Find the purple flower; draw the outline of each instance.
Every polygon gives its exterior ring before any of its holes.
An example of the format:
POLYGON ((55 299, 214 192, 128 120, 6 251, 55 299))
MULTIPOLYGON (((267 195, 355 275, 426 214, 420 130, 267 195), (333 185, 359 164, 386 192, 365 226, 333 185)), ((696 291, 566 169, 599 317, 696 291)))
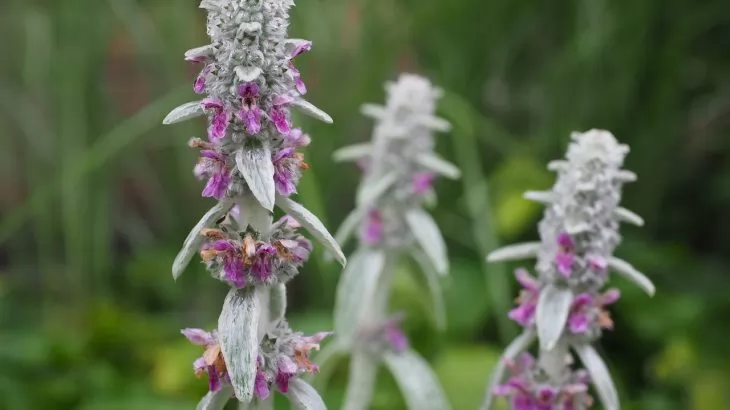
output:
POLYGON ((205 78, 208 73, 209 73, 210 69, 210 65, 206 65, 196 78, 193 89, 195 93, 200 94, 202 94, 205 90, 206 83, 205 82, 205 78))
POLYGON ((303 263, 307 261, 312 251, 312 246, 310 241, 303 237, 299 237, 296 239, 282 239, 277 242, 277 249, 281 246, 283 257, 287 258, 298 263, 303 263))
POLYGON ((205 346, 216 343, 215 335, 202 329, 192 328, 186 328, 181 330, 181 332, 191 343, 202 346, 205 346))
POLYGON ((263 400, 267 399, 270 393, 270 387, 264 371, 259 367, 256 374, 254 386, 254 394, 258 399, 263 400))
POLYGON ((209 262, 220 257, 223 267, 223 279, 231 283, 238 288, 245 287, 247 283, 246 279, 244 262, 240 254, 237 246, 229 240, 218 239, 201 251, 201 257, 205 262, 209 262))
POLYGON ((212 197, 220 200, 225 196, 231 181, 229 170, 226 163, 226 158, 221 154, 213 150, 201 150, 200 153, 201 156, 193 172, 200 179, 209 178, 202 192, 202 197, 212 197))
POLYGON ((320 369, 317 365, 309 360, 310 350, 319 350, 321 341, 327 337, 332 335, 332 332, 319 332, 311 336, 300 336, 294 345, 295 355, 294 359, 301 370, 311 373, 316 373, 320 369))
POLYGON ((291 127, 284 108, 289 105, 293 99, 291 96, 285 95, 279 95, 274 98, 271 110, 269 116, 276 127, 279 133, 286 136, 290 133, 291 127))
POLYGON ((225 362, 223 357, 221 348, 217 341, 217 331, 207 332, 201 329, 196 329, 186 328, 180 332, 194 344, 204 346, 205 350, 202 357, 196 359, 193 363, 193 367, 196 377, 200 377, 204 373, 208 375, 209 390, 215 392, 219 390, 224 383, 229 383, 229 378, 225 362))
POLYGON ((261 243, 258 247, 254 256, 251 268, 251 274, 261 281, 263 282, 267 280, 272 273, 273 267, 273 256, 277 253, 275 248, 271 245, 267 243, 261 243))
POLYGON ((283 355, 278 358, 275 380, 278 390, 283 393, 288 393, 289 382, 292 378, 296 376, 298 369, 297 364, 288 356, 283 355))
POLYGON ((218 100, 210 98, 206 98, 201 103, 204 109, 211 112, 212 116, 208 130, 208 137, 211 142, 218 142, 225 137, 227 131, 229 120, 230 120, 229 115, 222 102, 218 100))
POLYGON ((397 353, 401 353, 408 349, 409 344, 406 336, 400 327, 402 317, 397 317, 387 320, 383 328, 385 338, 393 351, 397 353))
POLYGON ((591 321, 594 316, 598 326, 602 328, 609 329, 613 329, 613 322, 609 314, 603 307, 616 302, 620 296, 620 292, 615 289, 610 289, 601 295, 595 297, 588 293, 582 293, 576 296, 572 304, 568 322, 569 331, 574 334, 584 334, 590 330, 591 326, 591 321))
POLYGON ((273 155, 272 161, 275 169, 274 179, 276 188, 278 193, 284 196, 288 196, 296 192, 296 184, 300 178, 302 169, 307 169, 308 165, 303 160, 303 154, 295 152, 294 148, 291 147, 287 148, 283 148, 273 155))
POLYGON ((300 147, 304 147, 309 145, 311 141, 310 137, 306 134, 304 134, 302 130, 298 128, 294 128, 285 136, 284 143, 285 146, 293 147, 297 148, 300 147))
POLYGON ((412 187, 415 194, 419 195, 424 193, 430 189, 435 178, 435 174, 431 172, 423 171, 425 172, 419 172, 413 175, 412 180, 412 187))
POLYGON ((289 61, 289 73, 291 77, 295 82, 295 86, 300 94, 306 94, 307 90, 306 86, 301 79, 301 75, 299 70, 294 66, 293 61, 295 57, 308 51, 311 50, 312 43, 308 41, 304 41, 297 46, 292 52, 289 61))
POLYGON ((496 396, 509 397, 513 410, 573 410, 576 403, 577 395, 582 395, 581 399, 587 408, 593 402, 587 394, 587 380, 585 371, 580 370, 573 373, 567 383, 559 386, 555 386, 537 382, 534 375, 539 372, 534 358, 528 353, 523 353, 518 362, 507 361, 506 365, 512 376, 504 384, 496 386, 492 391, 496 396))
POLYGON ((539 295, 539 285, 536 279, 529 274, 527 270, 520 268, 515 271, 516 280, 524 287, 516 301, 519 305, 508 313, 508 317, 521 325, 526 327, 533 324, 539 295))
POLYGON ((557 242, 560 248, 556 254, 554 260, 558 270, 565 278, 569 277, 572 272, 572 268, 574 261, 574 245, 571 237, 565 232, 560 232, 557 238, 557 242))
POLYGON ((259 85, 250 81, 239 86, 239 95, 242 99, 242 108, 238 115, 244 123, 247 132, 252 135, 257 134, 261 128, 261 123, 260 119, 262 115, 262 110, 257 105, 259 97, 259 85))
POLYGON ((588 257, 589 268, 596 272, 600 273, 604 273, 608 266, 607 259, 599 255, 593 255, 588 257))
POLYGON ((382 240, 383 230, 383 222, 381 214, 376 208, 371 208, 367 214, 360 235, 361 241, 369 245, 373 245, 377 244, 382 240))

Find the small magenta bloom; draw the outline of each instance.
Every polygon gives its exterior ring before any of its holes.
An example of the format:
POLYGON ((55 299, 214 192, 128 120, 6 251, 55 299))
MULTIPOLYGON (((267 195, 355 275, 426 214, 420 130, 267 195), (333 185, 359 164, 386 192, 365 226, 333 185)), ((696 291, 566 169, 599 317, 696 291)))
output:
POLYGON ((309 373, 316 373, 319 371, 319 367, 314 363, 309 360, 309 357, 311 350, 319 350, 321 341, 327 337, 332 335, 332 332, 319 332, 311 336, 300 336, 294 345, 295 355, 295 360, 300 369, 309 373))
POLYGON ((310 241, 305 238, 301 237, 296 239, 284 239, 277 242, 283 248, 281 253, 284 258, 289 258, 295 262, 299 263, 303 263, 308 260, 312 250, 312 245, 310 241))
POLYGON ((204 93, 205 91, 206 84, 205 82, 205 78, 207 74, 210 70, 210 66, 208 64, 199 74, 196 79, 194 83, 193 89, 195 93, 200 94, 204 93))
POLYGON ((591 320, 595 320, 599 327, 609 329, 613 329, 613 322, 608 312, 602 307, 616 302, 620 296, 620 292, 616 289, 610 289, 601 295, 594 297, 588 293, 582 293, 575 297, 571 309, 568 321, 568 327, 573 334, 583 334, 589 331, 592 325, 591 320))
POLYGON ((383 232, 383 222, 381 214, 376 208, 371 208, 368 212, 366 216, 365 222, 361 231, 361 241, 366 244, 371 245, 377 244, 382 240, 383 232))
POLYGON ((565 232, 561 232, 558 236, 557 241, 560 248, 555 257, 555 262, 558 270, 565 278, 569 277, 572 272, 572 268, 574 261, 574 246, 572 238, 565 232))
POLYGON ((407 337, 400 326, 403 317, 397 317, 386 321, 383 329, 385 338, 393 351, 397 353, 401 353, 408 349, 409 343, 407 337))
POLYGON ((277 369, 275 379, 276 385, 279 391, 283 393, 288 393, 289 381, 297 375, 298 367, 296 363, 288 356, 283 355, 279 357, 277 364, 277 369))
POLYGON ((592 399, 586 394, 588 380, 586 372, 580 370, 572 373, 571 378, 562 385, 558 386, 550 385, 536 381, 533 375, 536 373, 537 367, 535 359, 528 353, 523 353, 517 362, 509 360, 506 364, 512 375, 504 384, 496 386, 493 392, 496 396, 509 397, 513 410, 573 410, 577 400, 581 400, 585 406, 590 406, 592 399))
POLYGON ((270 383, 267 379, 267 375, 263 368, 264 366, 264 360, 261 356, 257 356, 257 370, 254 385, 254 394, 258 399, 263 400, 267 399, 270 394, 270 383))
POLYGON ((222 103, 218 100, 210 98, 205 98, 201 104, 205 110, 211 113, 212 117, 208 129, 208 136, 210 141, 215 143, 220 141, 225 137, 230 119, 229 114, 222 103))
POLYGON ((214 242, 213 249, 222 254, 223 256, 223 260, 224 278, 234 284, 238 288, 243 288, 246 284, 246 279, 243 261, 241 258, 235 245, 226 240, 219 240, 214 242))
POLYGON ((308 146, 312 139, 299 128, 294 128, 285 136, 284 143, 285 146, 294 147, 296 148, 308 146))
POLYGON ((223 268, 223 279, 229 282, 238 288, 246 287, 247 281, 245 271, 245 266, 240 254, 238 247, 231 241, 224 239, 219 239, 207 245, 201 250, 200 255, 204 262, 211 262, 215 260, 221 261, 223 268))
POLYGON ((301 176, 301 170, 308 169, 308 164, 303 161, 303 154, 295 152, 294 147, 288 147, 280 150, 273 156, 272 160, 275 169, 274 180, 276 188, 278 193, 284 196, 288 196, 296 192, 296 184, 301 176))
POLYGON ((258 246, 251 268, 251 275, 261 281, 266 281, 272 273, 273 267, 273 256, 277 254, 276 248, 267 243, 263 243, 258 246))
POLYGON ((239 95, 242 99, 242 108, 238 115, 244 123, 247 132, 252 135, 257 134, 261 128, 261 121, 262 111, 258 105, 257 105, 259 97, 259 87, 256 83, 248 82, 239 86, 239 95))
POLYGON ((194 169, 194 173, 198 179, 209 178, 202 192, 202 197, 212 197, 218 199, 224 198, 231 181, 230 172, 227 166, 225 157, 221 154, 213 150, 201 150, 200 153, 201 156, 198 163, 194 169))
POLYGON ((298 92, 303 95, 306 94, 307 90, 305 83, 302 81, 300 71, 294 66, 293 62, 295 57, 308 51, 311 50, 312 44, 310 41, 302 41, 292 52, 289 61, 289 73, 292 78, 295 82, 296 87, 298 92))
POLYGON ((588 256, 588 261, 590 269, 598 273, 605 273, 607 269, 608 265, 606 258, 599 255, 588 256))
POLYGON ((209 390, 213 392, 219 391, 223 384, 229 384, 229 378, 220 345, 218 344, 216 331, 211 332, 207 332, 201 329, 186 328, 180 331, 188 340, 194 344, 205 347, 204 355, 194 361, 193 366, 196 376, 200 377, 203 373, 207 373, 209 384, 209 390))
POLYGON ((412 187, 415 194, 422 194, 429 190, 432 185, 435 178, 435 174, 431 172, 419 172, 413 175, 412 183, 412 187))
POLYGON ((533 324, 539 295, 539 285, 536 279, 529 274, 527 270, 518 268, 515 272, 516 280, 524 287, 516 301, 519 305, 508 313, 508 317, 523 326, 529 326, 533 324))
POLYGON ((276 127, 278 132, 286 136, 290 133, 291 129, 287 115, 283 108, 289 105, 293 99, 291 96, 285 95, 279 95, 274 98, 272 107, 269 116, 276 127))

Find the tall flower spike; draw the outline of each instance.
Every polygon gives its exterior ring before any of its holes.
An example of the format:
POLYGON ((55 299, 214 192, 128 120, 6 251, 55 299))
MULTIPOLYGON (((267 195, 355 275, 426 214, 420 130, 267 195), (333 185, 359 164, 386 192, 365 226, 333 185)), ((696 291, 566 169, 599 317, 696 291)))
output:
POLYGON ((376 119, 372 142, 343 148, 334 154, 335 160, 349 160, 363 164, 364 176, 357 192, 357 207, 346 219, 336 236, 342 246, 351 237, 358 237, 359 243, 338 285, 334 315, 336 346, 342 346, 352 357, 348 389, 343 410, 360 410, 369 408, 377 368, 381 360, 397 380, 411 409, 442 410, 450 408, 437 379, 425 360, 410 348, 405 334, 401 329, 402 316, 389 317, 387 303, 396 264, 400 256, 411 256, 421 265, 435 306, 436 324, 441 329, 444 325, 443 299, 439 276, 448 273, 446 246, 437 225, 423 207, 429 198, 434 197, 433 182, 437 174, 458 179, 460 170, 435 154, 433 131, 448 130, 448 122, 434 116, 437 99, 442 93, 425 78, 410 74, 402 74, 396 82, 386 84, 388 103, 384 106, 369 104, 363 105, 363 113, 376 119))
POLYGON ((504 361, 494 369, 482 410, 490 410, 493 395, 508 397, 514 410, 538 408, 547 410, 586 409, 593 404, 584 384, 590 381, 605 410, 620 409, 618 394, 604 362, 593 347, 604 329, 613 330, 613 323, 605 307, 617 301, 620 295, 617 289, 602 290, 608 281, 608 271, 623 275, 653 296, 654 286, 650 280, 626 262, 613 256, 614 249, 620 244, 619 222, 628 222, 641 225, 641 218, 619 205, 623 184, 635 180, 635 174, 621 169, 629 147, 619 143, 610 132, 596 129, 581 133, 573 133, 565 159, 551 162, 547 167, 558 173, 557 181, 549 192, 526 192, 525 197, 545 204, 546 209, 539 225, 540 242, 512 245, 493 251, 486 259, 491 262, 537 258, 535 268, 538 278, 533 278, 523 269, 518 270, 517 278, 525 289, 518 300, 519 306, 508 315, 526 329, 504 352, 504 361), (510 365, 536 338, 539 342, 539 358, 528 366, 515 366, 510 365), (587 373, 573 371, 571 350, 579 357, 587 373), (512 366, 513 377, 502 385, 506 365, 512 366))
POLYGON ((344 265, 345 257, 336 241, 316 216, 291 198, 307 165, 298 149, 309 144, 310 138, 291 124, 291 108, 327 122, 333 121, 328 115, 302 98, 305 88, 299 72, 293 65, 293 58, 312 48, 309 41, 286 38, 291 0, 202 0, 199 6, 208 12, 207 31, 212 44, 188 50, 184 59, 202 66, 192 89, 203 99, 181 105, 170 112, 162 123, 171 124, 201 116, 208 117, 207 139, 193 138, 188 145, 201 151, 193 174, 206 182, 201 195, 218 201, 190 232, 173 264, 173 278, 179 277, 197 253, 212 277, 229 285, 231 289, 223 304, 216 333, 187 329, 183 332, 192 342, 206 347, 203 357, 195 362, 195 373, 208 375, 210 391, 199 404, 198 409, 221 410, 232 394, 241 402, 271 400, 269 393, 274 382, 281 393, 286 394, 295 407, 313 410, 326 408, 313 388, 297 378, 303 368, 310 372, 317 367, 307 360, 310 348, 292 347, 277 361, 267 355, 266 335, 283 326, 286 303, 285 286, 311 254, 312 245, 297 229, 303 227, 344 265), (275 205, 289 215, 276 222, 272 220, 275 205))

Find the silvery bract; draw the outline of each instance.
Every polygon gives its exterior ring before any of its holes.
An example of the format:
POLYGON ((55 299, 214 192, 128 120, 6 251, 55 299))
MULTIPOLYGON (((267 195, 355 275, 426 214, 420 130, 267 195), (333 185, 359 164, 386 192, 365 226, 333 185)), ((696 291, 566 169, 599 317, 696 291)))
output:
POLYGON ((604 329, 613 329, 613 323, 605 307, 617 301, 620 295, 617 289, 602 290, 608 280, 610 272, 618 273, 634 283, 650 295, 654 294, 654 286, 649 279, 627 262, 612 256, 621 239, 618 231, 620 222, 642 225, 643 221, 639 216, 619 205, 623 184, 637 180, 634 173, 621 169, 628 147, 618 142, 609 131, 591 130, 584 133, 574 133, 565 160, 551 162, 547 167, 559 174, 551 191, 529 191, 524 197, 544 204, 546 209, 539 227, 541 241, 507 246, 491 253, 487 258, 491 262, 537 258, 535 278, 526 269, 518 269, 515 274, 523 288, 516 308, 509 312, 509 317, 524 327, 525 331, 505 351, 503 361, 494 369, 483 406, 484 410, 490 409, 494 396, 507 396, 514 410, 524 410, 536 408, 558 410, 569 408, 579 410, 590 407, 593 401, 588 392, 588 384, 592 385, 604 408, 608 410, 618 410, 620 406, 617 392, 606 365, 593 346, 604 329), (537 338, 539 355, 536 360, 526 351, 537 338), (574 370, 571 350, 576 354, 585 370, 574 370), (502 385, 506 370, 510 370, 511 378, 502 385))
POLYGON ((334 314, 335 344, 352 356, 344 410, 360 410, 369 408, 380 362, 392 373, 401 389, 409 408, 421 410, 441 410, 450 409, 437 378, 424 359, 409 347, 407 339, 400 327, 402 315, 389 315, 387 306, 394 270, 400 256, 412 256, 422 268, 429 291, 427 297, 433 297, 436 323, 441 329, 445 320, 440 278, 449 271, 446 247, 438 227, 423 205, 434 195, 432 183, 439 174, 453 179, 460 177, 458 168, 435 154, 433 131, 449 130, 447 121, 434 116, 436 100, 442 93, 426 79, 417 75, 402 74, 396 82, 386 84, 388 99, 386 106, 366 104, 361 111, 377 120, 371 143, 342 148, 333 155, 339 161, 356 161, 364 173, 356 198, 357 207, 345 220, 335 236, 341 245, 355 235, 359 242, 338 284, 334 314))
POLYGON ((224 302, 216 330, 184 329, 183 333, 191 342, 204 348, 203 356, 194 362, 196 375, 207 374, 210 392, 199 402, 198 409, 221 410, 233 393, 243 408, 267 408, 271 406, 270 389, 275 388, 288 397, 295 407, 303 409, 325 409, 316 391, 297 378, 302 374, 317 372, 317 366, 308 360, 309 354, 329 333, 305 336, 290 329, 284 317, 286 308, 286 283, 295 276, 312 251, 312 245, 298 230, 302 226, 344 265, 345 259, 336 241, 316 216, 291 198, 307 165, 298 149, 310 144, 310 138, 291 123, 291 108, 327 122, 333 121, 326 113, 302 98, 307 89, 294 64, 294 58, 312 48, 310 41, 286 38, 291 0, 203 0, 199 6, 208 12, 207 29, 211 44, 187 50, 184 59, 203 66, 193 85, 194 92, 202 96, 199 100, 183 104, 170 112, 163 122, 168 125, 201 116, 208 118, 207 140, 193 138, 188 145, 201 151, 193 175, 206 182, 201 195, 219 200, 190 232, 173 264, 173 277, 178 278, 197 253, 212 276, 232 287, 224 302), (289 215, 273 222, 273 212, 276 204, 289 215))

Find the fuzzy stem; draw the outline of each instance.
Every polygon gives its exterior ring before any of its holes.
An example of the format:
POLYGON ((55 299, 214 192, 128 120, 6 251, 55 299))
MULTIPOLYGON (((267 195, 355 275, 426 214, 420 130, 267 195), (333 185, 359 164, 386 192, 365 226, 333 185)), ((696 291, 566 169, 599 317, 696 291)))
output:
POLYGON ((569 350, 568 346, 562 338, 552 350, 540 350, 538 361, 541 367, 554 385, 560 385, 564 383, 566 377, 571 371, 568 360, 569 350))
MULTIPOLYGON (((353 350, 350 365, 348 383, 344 402, 342 410, 365 410, 370 408, 379 364, 377 359, 362 346, 355 346, 353 350)), ((386 261, 372 301, 371 308, 363 317, 360 326, 378 323, 386 317, 392 282, 395 271, 396 254, 390 252, 386 257, 386 261)))

